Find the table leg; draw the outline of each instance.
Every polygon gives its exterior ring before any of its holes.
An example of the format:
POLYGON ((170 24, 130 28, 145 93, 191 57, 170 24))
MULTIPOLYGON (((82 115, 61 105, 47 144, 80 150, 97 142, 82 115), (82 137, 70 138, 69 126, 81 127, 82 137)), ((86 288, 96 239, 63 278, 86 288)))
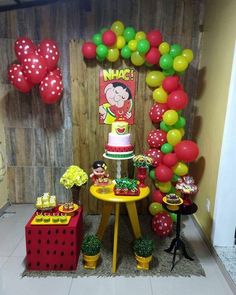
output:
POLYGON ((113 250, 113 255, 112 272, 115 273, 116 271, 117 255, 117 250, 118 236, 119 220, 120 203, 116 203, 115 212, 115 218, 114 233, 113 250))
POLYGON ((134 234, 134 235, 136 239, 141 237, 141 231, 139 222, 137 213, 136 204, 135 202, 128 202, 127 201, 126 206, 130 220, 134 234))
POLYGON ((108 223, 110 215, 114 205, 110 202, 103 202, 102 215, 99 227, 97 233, 97 237, 101 240, 102 240, 105 232, 106 227, 108 223))

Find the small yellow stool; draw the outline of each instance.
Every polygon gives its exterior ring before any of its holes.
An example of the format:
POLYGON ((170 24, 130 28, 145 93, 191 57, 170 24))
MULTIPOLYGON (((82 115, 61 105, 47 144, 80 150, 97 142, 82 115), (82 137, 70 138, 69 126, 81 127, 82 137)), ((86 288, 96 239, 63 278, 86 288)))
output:
POLYGON ((115 206, 115 215, 114 234, 113 249, 113 253, 112 272, 115 273, 116 271, 117 253, 118 231, 119 225, 119 221, 120 203, 125 203, 134 234, 136 239, 141 237, 141 231, 137 213, 136 204, 135 202, 143 199, 149 195, 150 191, 149 187, 140 188, 140 196, 118 196, 114 194, 113 190, 114 184, 103 187, 93 185, 90 187, 90 191, 91 195, 98 199, 103 201, 102 215, 100 223, 97 234, 98 238, 102 241, 109 219, 110 215, 114 206, 115 206))

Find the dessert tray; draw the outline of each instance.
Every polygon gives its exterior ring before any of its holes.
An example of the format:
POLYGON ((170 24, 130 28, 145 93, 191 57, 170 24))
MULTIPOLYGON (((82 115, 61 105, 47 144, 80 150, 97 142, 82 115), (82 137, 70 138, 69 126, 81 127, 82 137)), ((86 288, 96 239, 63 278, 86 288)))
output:
POLYGON ((180 205, 183 204, 183 199, 181 198, 179 198, 179 202, 177 203, 172 203, 168 202, 166 195, 164 198, 163 196, 163 201, 166 205, 167 203, 167 208, 173 211, 177 211, 178 210, 180 205))
POLYGON ((65 225, 69 224, 71 217, 71 216, 48 215, 44 215, 40 216, 40 213, 39 215, 35 215, 32 221, 31 220, 31 225, 65 225), (40 218, 41 217, 43 218, 40 218))
POLYGON ((79 205, 75 204, 74 205, 73 209, 69 210, 65 210, 63 206, 64 205, 59 206, 58 210, 63 213, 67 215, 74 215, 75 211, 77 211, 79 209, 79 205))

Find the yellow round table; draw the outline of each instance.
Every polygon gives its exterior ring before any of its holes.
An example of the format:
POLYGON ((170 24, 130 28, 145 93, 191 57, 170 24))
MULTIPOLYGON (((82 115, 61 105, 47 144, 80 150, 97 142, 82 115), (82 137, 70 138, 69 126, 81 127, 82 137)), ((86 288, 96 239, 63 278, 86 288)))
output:
POLYGON ((102 240, 104 234, 109 220, 110 215, 112 211, 113 207, 115 207, 115 214, 114 235, 113 248, 113 252, 112 273, 116 273, 117 251, 118 233, 119 221, 120 203, 125 203, 134 234, 136 239, 141 237, 141 231, 137 213, 136 204, 135 202, 141 200, 149 195, 150 191, 149 187, 140 188, 140 196, 118 196, 114 194, 113 190, 114 184, 110 184, 112 185, 102 187, 93 185, 90 187, 90 191, 91 195, 100 200, 103 201, 102 215, 100 223, 97 234, 98 238, 102 240))

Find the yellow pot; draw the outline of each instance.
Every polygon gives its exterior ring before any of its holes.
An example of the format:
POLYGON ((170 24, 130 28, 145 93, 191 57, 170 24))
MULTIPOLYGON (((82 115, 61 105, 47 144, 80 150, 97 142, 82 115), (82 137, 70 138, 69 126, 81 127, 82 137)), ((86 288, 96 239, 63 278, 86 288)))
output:
POLYGON ((90 256, 88 256, 83 254, 84 268, 87 269, 95 269, 97 265, 97 262, 100 256, 100 253, 96 254, 98 255, 90 256))
POLYGON ((137 261, 137 269, 140 270, 149 270, 149 264, 152 259, 152 255, 148 257, 142 257, 135 254, 135 257, 137 261))

